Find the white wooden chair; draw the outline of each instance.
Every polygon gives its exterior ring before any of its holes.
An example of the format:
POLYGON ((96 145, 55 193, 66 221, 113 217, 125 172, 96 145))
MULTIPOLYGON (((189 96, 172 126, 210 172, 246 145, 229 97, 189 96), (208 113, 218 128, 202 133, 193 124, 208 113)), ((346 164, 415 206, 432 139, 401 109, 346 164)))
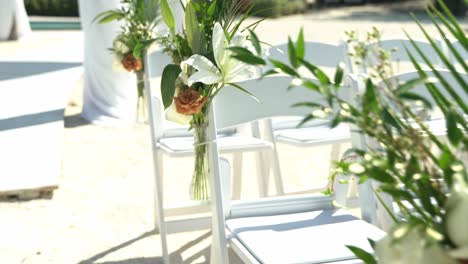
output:
MULTIPOLYGON (((275 171, 281 171, 276 142, 278 142, 295 147, 306 148, 328 145, 332 145, 330 155, 330 160, 338 160, 341 153, 342 144, 350 142, 349 128, 345 125, 330 129, 328 120, 320 119, 314 120, 306 123, 300 128, 296 127, 302 120, 304 116, 298 116, 294 117, 277 117, 265 120, 265 139, 274 141, 275 155, 270 159, 276 161, 273 165, 278 167, 275 171)), ((345 71, 348 72, 350 67, 350 61, 346 53, 347 51, 344 42, 338 45, 318 42, 305 41, 305 59, 315 65, 322 67, 327 74, 332 74, 340 62, 345 63, 345 71)), ((270 48, 270 57, 275 59, 284 63, 289 63, 288 50, 288 44, 284 43, 270 48)), ((316 189, 315 191, 322 191, 326 186, 316 189)), ((315 190, 303 190, 306 191, 313 191, 315 190)))
MULTIPOLYGON (((147 53, 145 60, 146 77, 145 84, 148 100, 150 126, 151 130, 152 146, 154 158, 155 180, 155 227, 159 230, 162 241, 164 258, 167 259, 168 253, 166 238, 168 230, 183 230, 183 226, 167 226, 167 217, 192 215, 209 212, 209 201, 193 201, 175 204, 164 204, 163 199, 163 177, 164 157, 176 158, 193 156, 194 152, 192 131, 188 131, 188 127, 173 124, 166 128, 167 122, 164 117, 164 109, 160 95, 160 83, 162 70, 170 61, 168 56, 159 51, 147 53)), ((236 127, 220 131, 220 153, 233 155, 233 191, 235 199, 239 199, 241 188, 242 155, 246 152, 256 152, 259 196, 264 197, 268 195, 268 177, 272 163, 268 161, 269 152, 273 151, 272 143, 247 135, 236 133, 236 127)), ((187 226, 200 228, 209 226, 209 218, 205 218, 200 221, 186 221, 187 226)), ((280 179, 275 179, 277 191, 281 195, 282 189, 280 179)))
POLYGON ((333 197, 321 195, 304 195, 274 198, 267 198, 249 202, 230 202, 228 191, 230 188, 225 186, 230 176, 221 174, 228 172, 225 162, 219 162, 219 140, 215 132, 220 129, 259 119, 277 116, 297 116, 306 115, 311 109, 291 108, 292 104, 299 101, 321 101, 322 97, 304 88, 297 88, 290 91, 286 89, 291 79, 283 76, 272 76, 259 81, 251 80, 241 84, 256 96, 262 103, 258 103, 249 97, 230 87, 223 89, 215 99, 213 106, 210 110, 207 143, 209 147, 209 159, 212 201, 213 244, 211 250, 211 264, 228 263, 227 245, 229 244, 245 263, 356 263, 355 257, 344 245, 352 245, 371 250, 367 238, 378 239, 384 236, 384 232, 342 210, 337 210, 332 203, 333 197))

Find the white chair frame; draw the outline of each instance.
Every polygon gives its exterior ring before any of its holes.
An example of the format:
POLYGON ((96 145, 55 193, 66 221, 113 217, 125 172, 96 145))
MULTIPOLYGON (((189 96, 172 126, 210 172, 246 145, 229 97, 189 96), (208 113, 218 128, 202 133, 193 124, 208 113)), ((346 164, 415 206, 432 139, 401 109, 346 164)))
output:
MULTIPOLYGON (((332 197, 321 195, 306 195, 263 199, 256 201, 230 203, 229 197, 226 193, 230 188, 224 183, 229 177, 222 174, 228 172, 223 162, 219 163, 219 152, 216 131, 219 129, 263 118, 288 115, 296 116, 305 115, 311 110, 304 108, 290 108, 292 103, 305 100, 320 101, 321 97, 306 89, 297 88, 287 92, 286 88, 291 79, 283 76, 266 77, 261 81, 251 80, 241 84, 261 100, 261 105, 234 89, 227 87, 218 94, 209 113, 209 122, 207 140, 208 146, 212 200, 212 209, 213 241, 211 251, 211 263, 229 263, 227 249, 228 243, 245 263, 262 263, 255 252, 251 251, 246 243, 234 235, 226 225, 227 221, 246 217, 282 215, 287 218, 287 214, 325 210, 333 210, 332 197), (242 109, 249 109, 249 111, 230 111, 238 105, 243 105, 242 109)), ((364 237, 370 236, 375 239, 382 237, 385 233, 359 219, 358 221, 364 228, 364 233, 352 238, 358 240, 359 246, 364 246, 368 242, 364 237)), ((335 256, 326 263, 348 263, 354 261, 352 256, 335 256)), ((302 263, 319 263, 311 261, 302 263)))
MULTIPOLYGON (((175 232, 189 228, 199 228, 208 227, 210 223, 210 217, 205 217, 197 222, 192 219, 185 221, 178 221, 173 223, 179 226, 168 225, 167 217, 189 215, 203 213, 207 213, 211 210, 209 201, 193 201, 167 206, 164 205, 163 198, 163 172, 164 156, 175 157, 186 157, 194 155, 193 146, 182 151, 175 151, 162 141, 169 138, 172 139, 185 138, 191 134, 184 128, 165 130, 164 109, 159 91, 162 72, 164 66, 170 63, 170 58, 159 50, 154 51, 152 47, 153 52, 149 52, 145 56, 145 90, 147 95, 148 105, 148 111, 151 133, 155 178, 154 196, 155 204, 155 229, 159 231, 161 236, 163 253, 163 258, 167 263, 168 257, 167 235, 169 231, 175 232), (157 61, 156 65, 150 62, 157 61)), ((222 154, 233 154, 233 195, 235 199, 239 199, 241 191, 242 154, 245 152, 255 152, 257 161, 257 179, 259 192, 259 196, 263 197, 268 196, 268 184, 270 172, 273 169, 273 175, 276 186, 277 194, 283 194, 282 183, 279 174, 275 172, 275 167, 271 167, 274 163, 269 160, 272 155, 273 147, 273 143, 250 136, 245 136, 241 135, 237 137, 226 135, 226 139, 240 140, 223 146, 220 151, 222 154)))

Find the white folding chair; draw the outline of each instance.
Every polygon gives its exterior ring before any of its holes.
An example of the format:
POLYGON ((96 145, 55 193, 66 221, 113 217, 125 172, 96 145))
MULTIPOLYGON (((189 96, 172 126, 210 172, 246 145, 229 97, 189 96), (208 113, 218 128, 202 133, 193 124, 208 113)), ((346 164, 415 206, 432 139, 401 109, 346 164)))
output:
POLYGON ((333 197, 320 194, 261 199, 257 201, 245 202, 231 202, 225 182, 229 180, 229 175, 222 175, 228 171, 225 162, 219 163, 219 141, 216 130, 263 118, 270 118, 276 116, 297 116, 306 115, 311 109, 291 108, 292 104, 299 101, 321 102, 322 97, 304 88, 296 88, 288 92, 286 88, 292 79, 282 76, 271 76, 259 81, 253 79, 241 84, 261 100, 260 104, 231 87, 227 87, 218 94, 210 111, 207 141, 209 148, 209 159, 212 201, 213 244, 211 250, 211 264, 228 263, 227 245, 229 244, 245 263, 356 263, 356 258, 344 245, 352 245, 371 250, 367 238, 378 239, 384 236, 384 232, 342 210, 338 210, 332 205, 333 197))
MULTIPOLYGON (((328 145, 332 145, 330 155, 330 160, 338 160, 341 153, 341 148, 343 143, 349 143, 350 138, 349 129, 346 125, 341 125, 336 128, 330 129, 329 124, 329 120, 319 119, 305 123, 300 129, 296 127, 302 120, 304 116, 296 117, 277 117, 269 119, 265 121, 265 139, 274 141, 275 155, 270 159, 276 161, 273 165, 278 167, 275 171, 281 171, 276 144, 276 142, 297 147, 314 147, 328 145)), ((339 45, 318 42, 306 41, 304 46, 305 50, 305 59, 315 65, 322 67, 327 74, 332 74, 340 62, 345 63, 345 71, 347 72, 350 66, 350 61, 347 56, 347 51, 343 42, 339 45)), ((289 63, 288 50, 288 44, 284 43, 276 46, 270 49, 270 57, 284 63, 289 63)), ((322 190, 326 187, 319 187, 316 191, 322 190)), ((304 190, 309 192, 315 190, 304 190)))
MULTIPOLYGON (((146 78, 145 85, 148 99, 149 113, 154 160, 155 178, 155 226, 159 230, 162 241, 164 258, 167 259, 168 253, 166 238, 168 230, 178 230, 184 227, 175 227, 171 228, 166 225, 167 217, 188 215, 209 212, 209 201, 194 201, 168 205, 163 203, 163 179, 164 155, 172 158, 193 156, 194 152, 192 131, 188 132, 188 127, 178 126, 173 125, 166 129, 167 123, 164 118, 164 109, 160 95, 160 83, 162 70, 170 61, 168 56, 157 50, 158 51, 148 53, 145 58, 145 66, 146 78)), ((236 199, 240 197, 241 183, 242 155, 246 152, 255 152, 257 155, 257 168, 259 196, 263 197, 268 195, 268 177, 272 163, 266 158, 269 152, 273 151, 272 143, 250 136, 237 133, 235 127, 220 131, 219 145, 221 154, 233 154, 233 180, 235 183, 233 192, 236 199)), ((205 221, 203 223, 197 224, 199 228, 209 225, 209 221, 205 221)), ((185 224, 193 227, 195 224, 192 219, 185 224)), ((206 220, 210 218, 203 218, 206 220)))

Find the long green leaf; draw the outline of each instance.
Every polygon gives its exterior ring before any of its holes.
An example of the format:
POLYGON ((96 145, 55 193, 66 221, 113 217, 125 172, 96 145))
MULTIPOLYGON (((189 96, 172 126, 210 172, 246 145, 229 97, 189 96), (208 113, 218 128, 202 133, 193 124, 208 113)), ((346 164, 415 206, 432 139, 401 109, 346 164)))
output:
POLYGON ((353 246, 349 245, 345 246, 356 255, 356 256, 367 264, 377 264, 377 262, 372 254, 360 248, 353 246))
MULTIPOLYGON (((445 65, 450 71, 453 75, 455 79, 464 90, 468 94, 468 85, 463 79, 450 61, 446 58, 436 42, 433 39, 427 31, 415 16, 413 16, 415 21, 433 48, 445 65)), ((437 71, 429 60, 426 61, 428 65, 434 72, 446 89, 451 95, 456 94, 451 87, 445 80, 437 71)), ((462 104, 461 105, 464 110, 468 113, 468 107, 461 100, 462 104)))
POLYGON ((468 66, 465 61, 465 59, 461 56, 452 43, 446 36, 445 38, 445 33, 442 29, 438 23, 435 19, 434 15, 430 12, 428 12, 429 15, 433 23, 433 25, 435 25, 440 35, 452 54, 465 71, 466 72, 468 72, 468 66))
POLYGON ((160 0, 161 12, 163 19, 166 24, 171 31, 175 31, 175 21, 174 17, 173 12, 168 1, 169 0, 160 0))
POLYGON ((301 59, 300 61, 315 77, 319 80, 322 85, 329 85, 330 83, 330 81, 327 75, 320 69, 316 66, 310 63, 305 60, 301 59))
POLYGON ((168 64, 164 69, 162 74, 161 83, 161 92, 163 103, 165 109, 169 107, 172 103, 175 92, 176 86, 175 88, 175 83, 181 71, 181 69, 179 65, 172 64, 168 64))
POLYGON ((259 39, 255 33, 251 30, 249 28, 250 38, 250 39, 257 53, 257 55, 261 55, 262 54, 261 45, 259 39))
POLYGON ((296 50, 296 56, 298 60, 299 61, 304 59, 305 53, 305 45, 303 29, 301 26, 301 29, 299 33, 297 38, 295 50, 296 50))
POLYGON ((288 37, 288 52, 290 64, 295 68, 296 68, 300 65, 298 65, 298 60, 296 56, 296 51, 293 43, 290 37, 288 37))
POLYGON ((201 28, 199 26, 196 12, 193 6, 193 2, 191 1, 187 3, 185 11, 185 30, 188 42, 193 52, 199 54, 201 50, 201 44, 202 46, 200 35, 201 34, 203 33, 201 28))
POLYGON ((287 65, 279 61, 274 59, 270 59, 270 61, 274 66, 282 71, 287 74, 291 76, 300 77, 299 75, 294 69, 287 65))
POLYGON ((236 88, 249 95, 251 98, 260 103, 260 100, 256 97, 250 92, 245 89, 239 85, 234 83, 228 83, 228 85, 230 85, 236 88))
MULTIPOLYGON (((451 86, 447 81, 433 65, 426 55, 421 50, 418 46, 407 33, 406 33, 412 45, 420 56, 431 69, 436 77, 438 78, 442 85, 445 89, 465 112, 468 113, 468 108, 464 101, 460 98, 451 86)), ((455 78, 464 89, 468 89, 467 85, 462 78, 449 62, 445 62, 452 68, 451 73, 453 73, 455 78)), ((442 53, 432 39, 424 29, 421 24, 417 22, 425 33, 428 38, 432 40, 431 45, 435 48, 437 53, 442 53)))

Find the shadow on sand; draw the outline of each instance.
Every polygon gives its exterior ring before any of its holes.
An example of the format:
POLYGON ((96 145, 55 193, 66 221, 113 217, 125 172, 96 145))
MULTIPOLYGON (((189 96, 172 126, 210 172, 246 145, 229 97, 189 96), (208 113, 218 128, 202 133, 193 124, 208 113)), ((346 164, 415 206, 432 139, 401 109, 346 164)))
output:
MULTIPOLYGON (((159 233, 154 230, 152 231, 146 232, 134 238, 119 244, 109 249, 99 253, 93 256, 88 259, 79 262, 79 264, 162 264, 163 262, 162 257, 157 257, 143 258, 145 257, 113 261, 108 261, 100 262, 99 259, 103 258, 108 255, 112 253, 116 252, 137 242, 150 236, 156 235, 159 233)), ((182 254, 197 244, 211 236, 211 232, 208 232, 192 240, 188 243, 184 245, 177 250, 173 252, 169 256, 171 263, 183 264, 196 263, 208 263, 209 258, 210 248, 206 247, 187 258, 182 260, 182 254), (193 262, 203 256, 206 262, 193 262)))

